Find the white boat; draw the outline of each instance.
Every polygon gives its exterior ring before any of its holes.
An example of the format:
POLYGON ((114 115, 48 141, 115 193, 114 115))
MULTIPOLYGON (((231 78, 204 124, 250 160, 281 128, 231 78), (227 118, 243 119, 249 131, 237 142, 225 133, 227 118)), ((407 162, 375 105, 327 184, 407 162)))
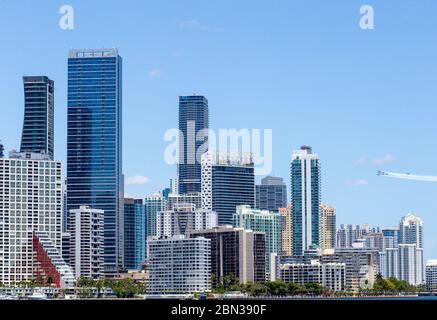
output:
POLYGON ((31 295, 26 298, 29 300, 47 300, 48 298, 46 294, 42 291, 38 290, 35 290, 31 295))
POLYGON ((19 299, 18 296, 14 295, 16 296, 12 295, 0 295, 0 300, 17 300, 19 299))

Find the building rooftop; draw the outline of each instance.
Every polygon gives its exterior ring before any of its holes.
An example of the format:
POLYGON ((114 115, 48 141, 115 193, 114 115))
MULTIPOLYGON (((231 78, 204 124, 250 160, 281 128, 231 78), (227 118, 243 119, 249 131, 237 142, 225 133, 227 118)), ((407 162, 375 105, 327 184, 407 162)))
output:
POLYGON ((118 49, 116 48, 103 48, 101 49, 73 49, 69 50, 69 58, 98 58, 117 57, 118 55, 118 49))

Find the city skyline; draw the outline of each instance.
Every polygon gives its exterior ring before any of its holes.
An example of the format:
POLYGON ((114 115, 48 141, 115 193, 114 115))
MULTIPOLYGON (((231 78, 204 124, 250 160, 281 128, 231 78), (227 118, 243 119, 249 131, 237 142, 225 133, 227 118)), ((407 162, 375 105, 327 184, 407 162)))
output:
MULTIPOLYGON (((46 75, 55 82, 56 148, 55 158, 65 163, 66 145, 66 53, 69 47, 97 47, 102 42, 116 44, 126 62, 124 89, 129 88, 124 105, 125 123, 133 124, 126 128, 124 158, 127 185, 126 196, 143 197, 167 186, 169 178, 175 176, 176 168, 165 165, 162 155, 165 144, 162 137, 166 129, 177 126, 177 95, 196 92, 209 98, 212 127, 239 128, 274 128, 274 175, 287 179, 291 151, 306 143, 312 145, 320 156, 323 164, 323 201, 337 207, 338 223, 369 223, 382 226, 394 226, 399 217, 413 210, 431 226, 435 220, 432 213, 437 209, 435 186, 427 183, 380 180, 376 175, 378 168, 431 174, 437 171, 434 164, 437 157, 431 149, 432 138, 423 133, 433 129, 431 119, 435 111, 426 107, 432 105, 436 99, 432 92, 433 75, 424 69, 419 78, 414 63, 405 61, 407 55, 417 57, 413 51, 407 51, 393 62, 380 50, 372 54, 372 41, 393 40, 389 43, 399 50, 404 48, 400 39, 390 37, 392 28, 400 26, 409 38, 417 37, 416 44, 429 52, 421 55, 428 63, 436 47, 424 43, 427 33, 418 36, 419 31, 427 31, 425 22, 407 29, 398 24, 389 29, 382 21, 371 34, 358 30, 355 20, 350 22, 350 28, 357 31, 343 36, 352 43, 350 47, 340 43, 335 34, 348 27, 343 20, 331 22, 333 30, 323 31, 321 26, 327 19, 314 13, 309 17, 321 20, 315 29, 297 32, 298 45, 306 44, 314 49, 322 48, 313 42, 321 33, 338 42, 330 46, 326 41, 327 57, 314 54, 305 58, 311 50, 296 51, 295 60, 313 62, 322 70, 311 69, 315 89, 330 107, 339 102, 340 107, 330 109, 321 103, 323 99, 310 97, 312 84, 310 77, 303 77, 300 84, 293 78, 289 83, 281 76, 274 87, 265 81, 278 74, 276 64, 261 63, 260 70, 264 78, 240 88, 227 86, 225 76, 243 73, 250 75, 250 63, 242 64, 234 70, 228 66, 222 73, 204 58, 195 63, 197 54, 193 50, 175 48, 182 42, 175 42, 175 46, 166 45, 158 46, 156 53, 133 52, 147 47, 125 44, 119 33, 112 39, 99 30, 84 38, 88 17, 85 11, 92 10, 93 4, 86 10, 79 4, 72 3, 78 14, 77 29, 70 32, 55 29, 47 32, 55 37, 51 41, 59 40, 59 46, 47 51, 47 57, 34 57, 33 39, 26 43, 17 40, 23 62, 21 66, 4 65, 5 79, 16 79, 7 83, 3 79, 0 93, 2 104, 21 112, 10 112, 9 108, 1 108, 0 117, 8 120, 0 132, 6 151, 19 148, 19 129, 22 125, 23 100, 21 79, 23 75, 36 74, 46 75), (332 56, 334 47, 352 50, 358 57, 341 62, 332 56), (334 90, 332 86, 324 87, 326 78, 333 72, 341 74, 333 82, 352 92, 343 97, 343 90, 334 90), (312 119, 321 130, 306 130, 293 116, 305 119, 314 113, 318 116, 312 119), (276 114, 268 115, 261 111, 273 92, 282 98, 274 98, 276 114), (369 59, 367 67, 375 74, 371 77, 363 75, 364 68, 358 63, 360 55, 369 59), (186 83, 175 73, 194 67, 195 72, 186 83), (337 128, 330 133, 321 128, 325 116, 337 128), (135 175, 149 178, 149 185, 136 184, 135 175), (222 81, 201 81, 214 71, 222 81), (417 114, 409 113, 407 106, 424 104, 417 114), (412 92, 401 94, 401 98, 394 98, 394 90, 399 87, 412 92), (369 82, 378 75, 386 81, 384 93, 379 88, 383 81, 369 82), (262 117, 247 113, 248 105, 262 113, 262 117), (421 124, 406 126, 401 123, 409 118, 421 124), (153 92, 145 95, 133 95, 134 90, 153 92), (233 120, 225 115, 231 110, 236 110, 233 120), (150 57, 150 63, 139 63, 138 56, 142 59, 150 57), (162 60, 155 56, 167 51, 167 56, 162 60), (149 137, 138 142, 137 136, 140 128, 139 135, 149 137), (354 80, 351 86, 340 76, 354 80), (358 108, 340 109, 352 103, 358 108), (233 96, 231 100, 221 98, 221 94, 233 96), (147 153, 136 155, 139 149, 146 149, 147 153), (347 68, 358 71, 354 74, 346 73, 347 68), (335 61, 333 69, 326 67, 331 61, 335 61), (424 153, 423 160, 413 155, 424 153), (308 99, 304 100, 299 90, 303 91, 308 99), (291 121, 289 134, 285 129, 291 121), (413 84, 420 79, 421 87, 413 84), (170 81, 171 89, 164 90, 170 81), (343 138, 345 131, 351 137, 343 138), (292 84, 296 85, 296 90, 290 89, 292 84), (400 123, 392 121, 394 115, 400 123), (396 78, 403 75, 411 78, 396 78)), ((209 15, 197 24, 188 18, 169 15, 166 19, 176 31, 166 30, 170 34, 197 35, 205 41, 207 34, 224 44, 223 36, 246 31, 232 28, 232 21, 216 21, 209 15), (220 27, 202 28, 200 24, 209 22, 220 27)), ((423 12, 424 6, 399 4, 406 20, 416 12, 423 12)), ((437 241, 431 233, 427 233, 425 239, 425 254, 432 257, 437 241)), ((351 4, 338 11, 345 20, 347 15, 358 18, 357 9, 351 4)), ((376 8, 391 23, 398 21, 388 13, 388 6, 379 4, 376 8)), ((266 7, 272 16, 280 15, 281 4, 266 7)), ((257 60, 275 56, 267 50, 252 57, 257 60)), ((15 5, 9 2, 0 4, 17 13, 15 5)), ((332 12, 327 6, 319 4, 321 12, 332 12)), ((268 43, 282 45, 277 39, 265 39, 268 43)), ((287 71, 292 71, 295 65, 284 63, 287 71)), ((217 57, 209 49, 203 56, 217 57)), ((107 15, 114 15, 117 8, 112 8, 107 15)), ((9 53, 4 52, 5 60, 10 60, 9 53)), ((311 14, 298 5, 296 9, 311 14)), ((242 57, 236 52, 236 60, 241 61, 242 57)), ((20 17, 31 13, 20 11, 20 17)), ((13 21, 1 15, 2 21, 13 21)), ((19 33, 21 27, 12 23, 19 33)), ((1 31, 9 41, 7 31, 1 31)), ((254 48, 246 41, 247 49, 254 48)), ((237 80, 249 79, 240 75, 237 80)), ((298 69, 297 75, 303 75, 302 70, 298 69)), ((43 4, 44 11, 51 6, 43 4)), ((292 44, 283 44, 289 50, 292 44)), ((220 60, 221 66, 226 65, 224 60, 220 60)), ((50 28, 48 23, 40 28, 50 28)), ((435 71, 433 63, 429 70, 435 71)), ((306 24, 292 15, 298 22, 306 24)), ((141 28, 135 32, 145 31, 141 28)))

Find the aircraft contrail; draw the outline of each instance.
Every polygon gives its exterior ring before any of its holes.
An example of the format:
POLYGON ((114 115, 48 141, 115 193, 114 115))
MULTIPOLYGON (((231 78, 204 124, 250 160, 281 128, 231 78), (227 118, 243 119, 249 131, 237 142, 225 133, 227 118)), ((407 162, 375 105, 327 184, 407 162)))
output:
POLYGON ((396 173, 388 172, 378 171, 377 175, 380 176, 395 178, 400 179, 411 180, 418 181, 437 182, 437 176, 414 175, 408 173, 404 174, 400 173, 396 173))

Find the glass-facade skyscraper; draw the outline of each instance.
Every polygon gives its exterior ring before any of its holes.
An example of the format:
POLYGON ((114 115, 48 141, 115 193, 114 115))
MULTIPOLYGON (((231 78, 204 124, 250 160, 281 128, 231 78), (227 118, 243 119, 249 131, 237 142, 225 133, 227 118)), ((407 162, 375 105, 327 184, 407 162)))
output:
POLYGON ((124 203, 124 268, 130 270, 139 270, 141 269, 145 259, 146 241, 146 226, 145 207, 142 199, 137 199, 125 198, 124 203))
POLYGON ((24 152, 43 153, 47 155, 53 160, 54 154, 54 82, 45 76, 23 76, 24 94, 24 102, 25 108, 20 151, 24 152))
POLYGON ((320 223, 321 187, 321 169, 319 157, 312 153, 311 147, 302 145, 301 149, 293 152, 291 164, 291 198, 293 217, 293 254, 299 256, 303 255, 303 252, 313 246, 320 246, 320 223))
POLYGON ((203 209, 212 210, 217 212, 219 225, 228 224, 233 224, 233 217, 236 212, 237 206, 243 205, 247 205, 253 208, 255 204, 255 180, 253 154, 235 152, 234 153, 210 151, 202 155, 202 185, 201 200, 203 209))
MULTIPOLYGON (((201 160, 197 157, 199 149, 207 146, 208 140, 207 132, 204 130, 209 128, 209 122, 208 101, 205 96, 197 95, 190 96, 179 96, 179 129, 180 133, 179 140, 179 162, 178 167, 179 193, 182 194, 197 192, 201 192, 201 160), (199 137, 202 133, 206 133, 203 137, 199 137)), ((202 153, 208 151, 207 147, 199 152, 202 153)))
POLYGON ((109 274, 116 273, 122 263, 123 247, 122 243, 123 219, 122 139, 122 59, 118 54, 118 49, 103 49, 91 50, 70 50, 68 62, 68 125, 67 148, 67 206, 68 210, 86 206, 91 208, 104 210, 104 273, 109 274))

